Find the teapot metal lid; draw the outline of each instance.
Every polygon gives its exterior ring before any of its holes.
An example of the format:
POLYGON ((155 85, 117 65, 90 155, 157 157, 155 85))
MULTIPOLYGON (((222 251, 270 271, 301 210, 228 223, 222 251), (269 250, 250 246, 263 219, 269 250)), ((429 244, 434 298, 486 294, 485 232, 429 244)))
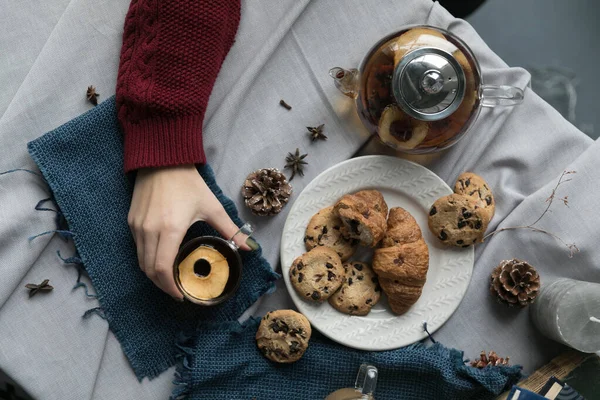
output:
POLYGON ((442 119, 450 115, 461 105, 465 92, 465 75, 461 66, 451 54, 441 49, 433 47, 421 47, 406 54, 395 68, 392 82, 394 95, 399 106, 410 116, 423 121, 434 121, 442 119))

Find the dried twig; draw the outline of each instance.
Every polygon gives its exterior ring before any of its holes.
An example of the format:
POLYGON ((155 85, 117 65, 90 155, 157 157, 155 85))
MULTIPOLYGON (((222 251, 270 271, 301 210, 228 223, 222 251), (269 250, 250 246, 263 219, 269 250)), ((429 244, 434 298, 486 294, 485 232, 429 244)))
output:
MULTIPOLYGON (((554 238, 569 250, 569 257, 572 258, 579 250, 575 243, 568 243, 558 236, 558 235, 535 226, 549 211, 554 200, 557 199, 556 195, 557 189, 563 184, 572 180, 571 178, 564 179, 568 175, 575 174, 577 171, 563 171, 555 187, 550 195, 546 200, 547 206, 541 215, 531 224, 527 225, 508 227, 498 229, 487 234, 483 239, 484 241, 489 237, 493 236, 503 231, 521 229, 525 229, 546 234, 554 238)), ((568 195, 558 199, 558 200, 563 202, 564 205, 568 207, 568 195)))
POLYGON ((292 107, 288 104, 282 99, 281 99, 279 104, 283 107, 287 109, 288 111, 292 109, 292 107))

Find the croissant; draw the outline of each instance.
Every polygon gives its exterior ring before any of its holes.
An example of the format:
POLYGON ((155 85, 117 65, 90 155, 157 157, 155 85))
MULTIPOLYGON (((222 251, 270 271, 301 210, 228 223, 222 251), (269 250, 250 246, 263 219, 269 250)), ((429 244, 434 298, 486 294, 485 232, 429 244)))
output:
POLYGON ((429 264, 429 254, 427 245, 423 239, 421 230, 412 215, 402 208, 396 207, 391 209, 387 223, 387 229, 382 241, 382 247, 375 250, 372 267, 379 277, 380 286, 387 295, 392 311, 397 314, 404 314, 421 296, 423 286, 425 282, 429 264))
POLYGON ((334 207, 335 212, 338 214, 344 225, 344 234, 349 238, 359 240, 362 245, 370 247, 375 247, 382 239, 386 231, 386 220, 388 212, 388 207, 381 193, 376 190, 365 190, 352 194, 348 194, 342 197, 334 207))

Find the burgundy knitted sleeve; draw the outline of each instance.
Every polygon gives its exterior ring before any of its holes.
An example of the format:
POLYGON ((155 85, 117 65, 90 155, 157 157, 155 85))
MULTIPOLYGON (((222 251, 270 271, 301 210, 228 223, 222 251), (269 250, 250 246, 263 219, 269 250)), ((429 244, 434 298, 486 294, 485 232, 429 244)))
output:
POLYGON ((202 125, 206 108, 211 91, 223 61, 233 43, 240 17, 240 0, 132 0, 125 22, 117 85, 117 98, 118 116, 124 130, 125 171, 130 171, 138 168, 202 163, 206 162, 202 142, 202 125))

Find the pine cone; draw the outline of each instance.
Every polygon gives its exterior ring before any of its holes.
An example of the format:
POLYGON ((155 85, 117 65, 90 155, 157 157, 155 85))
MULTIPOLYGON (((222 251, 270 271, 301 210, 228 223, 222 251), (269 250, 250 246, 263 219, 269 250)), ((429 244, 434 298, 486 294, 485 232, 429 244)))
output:
POLYGON ((473 361, 471 361, 471 366, 477 368, 484 368, 488 366, 497 366, 501 365, 508 366, 510 357, 503 358, 499 357, 496 352, 492 351, 487 355, 486 355, 485 351, 481 351, 480 358, 473 361))
POLYGON ((254 215, 265 216, 274 215, 278 214, 287 203, 292 193, 292 188, 286 179, 285 175, 275 168, 267 168, 255 171, 248 175, 242 188, 242 194, 245 200, 246 206, 250 208, 254 215))
POLYGON ((527 262, 516 259, 502 261, 492 272, 490 290, 502 302, 510 306, 517 306, 524 307, 533 302, 537 296, 540 288, 540 278, 538 272, 527 262))

